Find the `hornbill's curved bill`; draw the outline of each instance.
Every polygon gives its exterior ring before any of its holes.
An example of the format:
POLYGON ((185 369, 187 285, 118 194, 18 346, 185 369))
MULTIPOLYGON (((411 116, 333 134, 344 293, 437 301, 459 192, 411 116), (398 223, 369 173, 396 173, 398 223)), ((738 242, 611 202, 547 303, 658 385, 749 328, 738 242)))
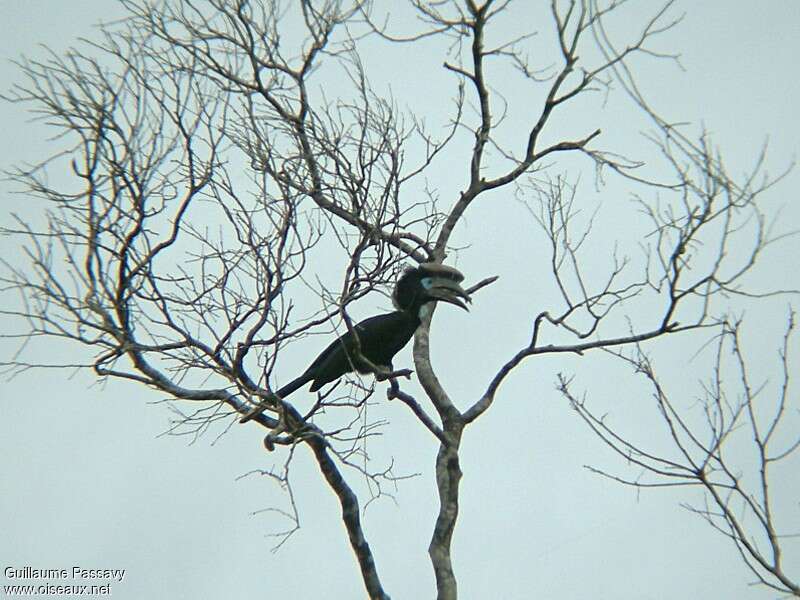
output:
MULTIPOLYGON (((468 310, 467 303, 471 302, 470 295, 459 285, 464 278, 463 274, 455 268, 435 263, 422 263, 418 267, 406 269, 396 284, 392 297, 396 311, 375 316, 360 322, 349 331, 332 342, 311 364, 304 373, 275 392, 277 398, 283 399, 310 381, 310 391, 315 392, 323 386, 354 370, 364 374, 375 371, 369 363, 387 372, 392 371, 392 359, 412 338, 421 321, 421 308, 429 302, 442 301, 468 310)), ((270 404, 265 400, 244 416, 240 422, 248 422, 270 404)))

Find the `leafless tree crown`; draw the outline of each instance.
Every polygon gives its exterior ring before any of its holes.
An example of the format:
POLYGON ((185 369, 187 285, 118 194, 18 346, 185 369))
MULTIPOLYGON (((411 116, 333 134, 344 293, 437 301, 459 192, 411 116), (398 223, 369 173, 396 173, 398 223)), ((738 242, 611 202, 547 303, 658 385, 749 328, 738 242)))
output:
MULTIPOLYGON (((679 458, 654 455, 594 414, 566 375, 559 376, 559 389, 604 443, 654 477, 650 483, 605 473, 638 486, 685 484, 703 487, 707 504, 692 509, 733 540, 758 581, 784 593, 800 594, 781 560, 782 542, 770 498, 770 469, 795 451, 799 442, 776 434, 793 413, 788 352, 795 317, 790 317, 781 359, 784 384, 769 416, 763 417, 728 301, 795 291, 750 289, 747 278, 768 246, 784 237, 770 222, 761 197, 779 178, 766 178, 760 153, 749 176, 735 179, 708 135, 694 136, 658 115, 636 83, 632 64, 640 58, 676 59, 657 51, 654 41, 677 24, 669 2, 636 27, 629 26, 624 0, 553 1, 547 14, 510 0, 411 1, 396 14, 373 2, 237 0, 162 2, 123 0, 129 15, 77 49, 19 63, 25 78, 5 98, 24 103, 55 133, 51 157, 10 173, 27 195, 44 200, 49 207, 41 220, 18 219, 3 232, 21 236, 25 261, 3 258, 5 291, 21 291, 19 308, 3 311, 26 321, 25 344, 58 337, 89 349, 85 363, 99 376, 131 379, 179 401, 176 432, 200 434, 213 423, 232 424, 259 402, 268 409, 255 420, 268 430, 267 447, 284 451, 285 468, 266 473, 288 485, 290 461, 299 448, 308 446, 342 507, 342 516, 370 598, 387 598, 360 521, 359 500, 344 475, 351 468, 368 479, 373 494, 396 476, 366 461, 365 443, 383 424, 363 417, 375 385, 358 379, 320 394, 307 411, 273 395, 280 360, 292 345, 315 333, 351 329, 348 307, 373 291, 387 293, 404 264, 458 259, 479 299, 491 295, 492 273, 469 273, 470 251, 458 248, 457 227, 474 203, 525 202, 547 251, 537 259, 554 294, 552 305, 530 315, 527 338, 518 348, 501 348, 498 371, 471 397, 454 402, 439 380, 430 358, 430 313, 415 336, 414 372, 422 391, 411 393, 392 378, 388 396, 406 404, 439 447, 435 475, 441 502, 429 549, 440 599, 456 598, 457 587, 450 551, 459 502, 459 446, 466 427, 487 411, 519 364, 542 355, 611 353, 647 380, 679 458), (718 361, 706 393, 706 422, 700 430, 681 416, 643 347, 653 340, 690 332, 716 340, 718 361), (583 250, 597 234, 574 165, 593 170, 600 194, 608 183, 629 185, 644 236, 634 254, 620 248, 599 270, 583 250), (561 116, 587 98, 601 102, 614 85, 647 120, 656 161, 636 161, 606 143, 599 127, 571 131, 561 116), (372 84, 383 65, 367 50, 399 47, 420 60, 435 50, 447 94, 431 118, 416 113, 405 97, 372 84), (739 425, 748 427, 759 465, 754 489, 748 488, 725 451, 739 425), (461 188, 437 189, 437 169, 460 174, 461 188), (723 372, 730 355, 739 399, 732 401, 723 372), (531 27, 514 34, 508 17, 522 14, 531 27), (501 93, 507 83, 525 91, 511 97, 501 93)), ((44 365, 23 352, 4 364, 12 375, 44 365)), ((290 486, 290 509, 284 513, 297 522, 290 486)))

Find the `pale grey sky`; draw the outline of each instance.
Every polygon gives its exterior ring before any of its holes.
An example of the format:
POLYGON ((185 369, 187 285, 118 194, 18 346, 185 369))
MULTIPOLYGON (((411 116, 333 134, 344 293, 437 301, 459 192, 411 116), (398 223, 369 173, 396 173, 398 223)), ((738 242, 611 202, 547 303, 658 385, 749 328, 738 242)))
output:
MULTIPOLYGON (((127 569, 124 581, 113 585, 113 596, 122 600, 181 598, 364 598, 363 586, 339 516, 339 505, 306 455, 297 456, 294 484, 302 528, 274 555, 271 534, 283 525, 273 513, 252 513, 286 501, 271 481, 243 474, 281 462, 263 451, 261 429, 237 426, 219 439, 213 432, 190 445, 188 438, 164 436, 172 415, 159 394, 130 383, 96 383, 90 372, 66 370, 30 371, 0 386, 0 567, 127 569)), ((590 390, 590 399, 636 433, 649 430, 642 397, 610 378, 601 361, 590 370, 571 358, 551 358, 522 368, 505 385, 490 413, 468 430, 463 446, 461 512, 453 546, 461 598, 519 600, 531 598, 643 600, 679 598, 761 600, 776 596, 751 582, 732 544, 678 504, 697 500, 697 492, 684 489, 637 492, 586 472, 584 463, 625 471, 553 390, 555 372, 578 372, 577 385, 590 390)), ((745 172, 768 137, 770 173, 778 173, 794 160, 800 148, 798 57, 800 53, 800 2, 777 0, 769 3, 677 2, 674 13, 687 12, 683 23, 667 35, 668 49, 680 51, 683 70, 662 63, 640 74, 644 92, 668 118, 705 125, 736 174, 745 172)), ((470 280, 499 273, 502 280, 480 294, 470 315, 440 310, 433 330, 434 356, 455 398, 474 395, 529 334, 530 316, 542 309, 534 282, 515 278, 536 224, 512 199, 500 199, 515 218, 499 220, 495 205, 475 206, 461 227, 457 241, 474 243, 458 257, 470 280), (478 243, 490 233, 495 241, 478 243)), ((394 498, 371 503, 363 523, 387 590, 395 599, 433 597, 434 583, 426 552, 437 504, 432 476, 436 445, 401 404, 383 402, 373 416, 392 421, 375 451, 380 460, 394 457, 397 473, 420 473, 419 477, 400 482, 394 498)), ((10 86, 19 72, 7 59, 42 56, 41 43, 60 52, 81 36, 92 37, 91 23, 120 16, 120 6, 106 1, 62 2, 34 0, 6 2, 0 33, 1 80, 10 86)), ((2 168, 47 155, 47 129, 28 123, 19 106, 2 103, 2 168)), ((442 73, 416 73, 389 62, 374 78, 417 109, 433 111, 450 97, 436 97, 442 73)), ((746 310, 752 321, 748 340, 769 366, 779 342, 780 328, 791 298, 783 297, 746 310)), ((612 98, 604 112, 577 115, 565 128, 602 121, 605 132, 624 143, 641 144, 637 126, 612 98)), ((764 256, 763 281, 800 289, 796 262, 798 242, 791 240, 764 256)), ((793 172, 770 192, 772 207, 784 206, 780 227, 800 225, 800 172, 793 172)), ((687 375, 687 387, 702 376, 687 350, 669 340, 662 351, 667 368, 687 375)), ((797 527, 800 487, 794 471, 782 470, 784 523, 797 527)), ((12 211, 34 216, 42 208, 0 181, 4 224, 12 211)), ((612 184, 600 194, 621 232, 627 228, 628 197, 612 184)), ((444 203, 456 195, 459 179, 443 168, 436 184, 444 203)), ((69 360, 76 350, 56 342, 40 360, 69 360)), ((360 317, 389 307, 385 297, 363 302, 360 317)), ((798 544, 786 557, 786 570, 800 576, 798 544)), ((304 368, 304 357, 281 371, 284 381, 304 368)), ((0 238, 3 256, 12 256, 15 242, 0 238)), ((0 358, 7 359, 16 344, 2 340, 0 358)), ((310 338, 308 360, 319 350, 320 338, 310 338)), ((410 348, 395 363, 411 366, 410 348)), ((4 318, 1 328, 25 326, 4 318)), ((639 2, 645 12, 657 3, 639 2)))

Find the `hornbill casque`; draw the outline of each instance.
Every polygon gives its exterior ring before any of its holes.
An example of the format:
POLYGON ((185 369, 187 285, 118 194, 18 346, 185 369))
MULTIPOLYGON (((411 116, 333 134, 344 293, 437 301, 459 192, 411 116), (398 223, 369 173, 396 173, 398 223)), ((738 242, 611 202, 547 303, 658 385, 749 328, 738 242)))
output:
MULTIPOLYGON (((310 391, 315 392, 325 385, 354 370, 364 374, 373 372, 372 368, 360 358, 359 354, 380 369, 388 373, 393 370, 392 359, 410 341, 421 322, 421 312, 426 303, 437 301, 447 302, 468 311, 465 301, 471 303, 471 298, 459 284, 465 278, 457 269, 435 263, 422 263, 418 267, 407 269, 397 282, 392 297, 396 310, 390 313, 374 316, 360 322, 347 332, 329 344, 301 375, 275 392, 276 397, 283 399, 310 381, 310 391), (356 352, 356 342, 353 333, 357 333, 360 352, 356 352)), ((267 407, 263 402, 240 419, 242 423, 249 421, 267 407)))

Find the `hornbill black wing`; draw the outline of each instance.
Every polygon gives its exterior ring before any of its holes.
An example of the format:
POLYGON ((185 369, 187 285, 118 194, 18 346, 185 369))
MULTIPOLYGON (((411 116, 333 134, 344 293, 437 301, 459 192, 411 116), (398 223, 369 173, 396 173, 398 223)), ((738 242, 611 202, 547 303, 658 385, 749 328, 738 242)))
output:
MULTIPOLYGON (((392 359, 396 353, 406 345, 413 335, 419 323, 414 317, 402 311, 396 311, 391 313, 375 316, 359 322, 354 328, 358 335, 360 346, 360 353, 375 365, 390 368, 392 359)), ((306 380, 314 379, 310 391, 317 391, 324 385, 355 369, 362 373, 369 372, 365 365, 361 364, 353 354, 355 345, 352 332, 349 331, 330 343, 312 363, 304 374, 306 380)))

